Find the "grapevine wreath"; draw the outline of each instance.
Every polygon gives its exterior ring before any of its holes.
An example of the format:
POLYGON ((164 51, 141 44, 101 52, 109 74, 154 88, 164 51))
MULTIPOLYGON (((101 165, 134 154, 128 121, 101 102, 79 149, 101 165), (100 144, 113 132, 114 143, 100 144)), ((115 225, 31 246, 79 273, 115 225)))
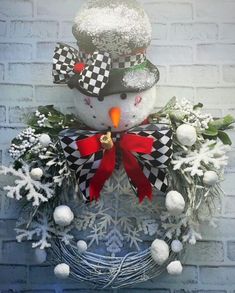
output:
POLYGON ((134 1, 93 0, 87 2, 75 18, 73 33, 78 42, 79 49, 60 43, 55 48, 52 74, 56 84, 66 83, 77 95, 75 102, 77 114, 63 114, 52 105, 42 106, 27 118, 27 126, 12 142, 9 152, 15 162, 9 167, 1 166, 0 174, 16 176, 13 186, 4 186, 8 197, 22 201, 22 212, 16 227, 17 241, 30 240, 38 260, 41 264, 48 258, 54 265, 54 273, 59 278, 73 277, 78 280, 89 282, 100 288, 112 287, 117 288, 145 281, 158 275, 166 269, 169 274, 177 275, 182 272, 182 253, 187 243, 194 245, 201 238, 199 225, 201 221, 210 220, 216 201, 222 194, 220 184, 228 158, 226 154, 230 147, 231 141, 225 132, 235 120, 229 115, 218 120, 202 111, 203 104, 193 105, 190 101, 172 98, 165 107, 153 115, 159 74, 158 69, 146 57, 145 52, 151 40, 151 28, 149 20, 143 9, 134 1))

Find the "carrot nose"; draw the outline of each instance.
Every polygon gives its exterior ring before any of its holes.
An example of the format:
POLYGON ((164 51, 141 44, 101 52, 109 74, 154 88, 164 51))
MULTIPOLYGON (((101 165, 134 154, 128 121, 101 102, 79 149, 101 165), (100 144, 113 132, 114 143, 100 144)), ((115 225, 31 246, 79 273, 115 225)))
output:
POLYGON ((117 128, 119 125, 121 115, 121 111, 119 107, 112 107, 111 109, 110 107, 109 114, 109 115, 112 121, 114 127, 117 128))

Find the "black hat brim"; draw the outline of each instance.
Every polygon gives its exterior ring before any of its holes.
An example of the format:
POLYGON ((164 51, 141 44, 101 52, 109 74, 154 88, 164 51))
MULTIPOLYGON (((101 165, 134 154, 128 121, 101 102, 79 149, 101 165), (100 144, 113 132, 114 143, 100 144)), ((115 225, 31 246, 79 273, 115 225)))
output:
POLYGON ((79 74, 75 74, 68 82, 68 86, 71 88, 76 88, 85 95, 90 96, 99 97, 97 96, 103 97, 114 94, 126 92, 140 92, 148 89, 158 82, 159 78, 159 72, 156 66, 152 64, 148 59, 143 64, 135 66, 130 68, 124 69, 113 69, 110 71, 109 80, 105 87, 101 90, 99 95, 92 94, 80 86, 78 82, 79 74), (144 71, 144 80, 138 80, 135 85, 135 82, 130 82, 129 84, 125 82, 125 78, 126 74, 129 74, 129 80, 133 74, 133 76, 140 71, 144 71))

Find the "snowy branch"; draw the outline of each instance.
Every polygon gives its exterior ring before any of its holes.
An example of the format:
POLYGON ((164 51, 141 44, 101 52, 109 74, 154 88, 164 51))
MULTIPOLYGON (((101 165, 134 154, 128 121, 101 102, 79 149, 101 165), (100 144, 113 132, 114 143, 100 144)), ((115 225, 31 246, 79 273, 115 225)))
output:
MULTIPOLYGON (((73 227, 71 226, 64 228, 57 228, 52 221, 48 219, 46 213, 42 213, 38 212, 38 218, 33 220, 33 221, 30 226, 30 229, 16 228, 15 230, 18 235, 16 237, 17 241, 20 242, 25 239, 28 240, 33 240, 35 237, 37 240, 31 244, 33 248, 40 247, 40 249, 51 247, 50 239, 54 238, 52 237, 57 237, 61 239, 67 246, 74 237, 73 235, 69 234, 73 227)), ((26 223, 24 223, 24 226, 26 226, 26 223)))
POLYGON ((35 221, 31 223, 31 229, 29 230, 25 229, 17 228, 15 230, 18 235, 16 237, 17 241, 20 242, 25 238, 27 240, 32 240, 34 236, 35 237, 39 238, 39 240, 35 242, 31 243, 33 248, 40 247, 40 249, 51 247, 51 243, 50 245, 49 240, 51 236, 48 231, 49 229, 49 222, 45 214, 43 214, 39 213, 39 218, 37 222, 35 222, 35 221))

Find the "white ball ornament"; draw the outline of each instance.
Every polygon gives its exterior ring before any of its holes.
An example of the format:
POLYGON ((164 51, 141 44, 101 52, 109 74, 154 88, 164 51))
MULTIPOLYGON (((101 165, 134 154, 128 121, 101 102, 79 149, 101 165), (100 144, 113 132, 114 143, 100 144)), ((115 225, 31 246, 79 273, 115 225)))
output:
POLYGON ((29 142, 32 143, 34 143, 36 140, 36 138, 32 136, 32 137, 29 138, 29 142))
POLYGON ((159 265, 161 265, 168 259, 169 255, 169 247, 167 243, 163 240, 159 239, 155 239, 152 243, 151 246, 150 251, 151 249, 151 255, 155 262, 159 265))
POLYGON ((167 267, 167 272, 171 275, 180 275, 182 273, 183 269, 182 265, 180 261, 172 261, 172 263, 171 261, 167 267))
POLYGON ((212 171, 206 171, 204 174, 203 179, 203 183, 206 185, 210 186, 214 186, 218 181, 218 176, 216 172, 212 171))
POLYGON ((64 263, 59 263, 61 264, 56 265, 54 269, 54 273, 57 278, 61 279, 65 279, 69 276, 70 272, 70 268, 69 265, 68 265, 64 263))
POLYGON ((182 251, 183 247, 183 245, 181 241, 177 240, 173 240, 171 244, 171 250, 176 253, 180 253, 178 252, 182 251))
POLYGON ((47 147, 51 142, 51 139, 49 135, 47 134, 41 134, 39 138, 39 142, 43 147, 47 147))
POLYGON ((79 253, 83 253, 86 252, 87 248, 87 244, 84 240, 80 240, 77 242, 77 246, 79 253))
POLYGON ((195 143, 197 139, 197 135, 196 130, 193 126, 187 124, 183 124, 179 126, 176 131, 176 135, 177 139, 180 143, 181 144, 187 146, 191 146, 195 143))
POLYGON ((33 168, 30 172, 30 176, 33 180, 40 181, 42 176, 43 176, 43 170, 40 168, 33 168))
POLYGON ((35 258, 37 263, 40 264, 44 263, 45 262, 47 258, 47 254, 45 250, 45 249, 36 248, 35 251, 35 258))
POLYGON ((56 207, 54 211, 53 216, 55 223, 59 225, 60 226, 64 227, 70 225, 74 218, 74 215, 72 211, 69 206, 63 205, 59 205, 61 206, 56 207))
POLYGON ((185 201, 183 197, 179 192, 172 190, 167 193, 165 201, 165 205, 169 213, 174 216, 180 215, 183 211, 185 207, 185 201))

